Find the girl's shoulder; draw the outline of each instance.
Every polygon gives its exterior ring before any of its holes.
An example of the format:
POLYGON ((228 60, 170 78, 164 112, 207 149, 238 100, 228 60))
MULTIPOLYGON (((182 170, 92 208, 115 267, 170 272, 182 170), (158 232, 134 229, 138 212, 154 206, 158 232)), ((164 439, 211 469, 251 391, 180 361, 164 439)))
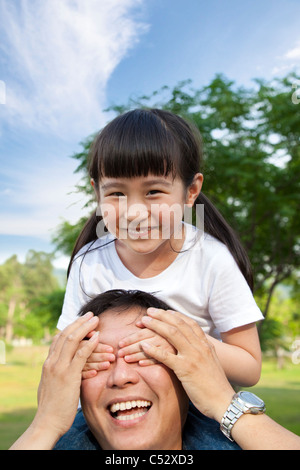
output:
POLYGON ((225 244, 213 236, 203 231, 192 225, 185 223, 186 240, 186 244, 197 249, 201 249, 205 253, 217 256, 223 253, 225 257, 226 256, 231 256, 229 251, 225 244))
POLYGON ((227 246, 222 242, 213 236, 200 230, 193 226, 186 226, 186 242, 184 248, 186 249, 194 263, 199 264, 199 269, 218 271, 218 272, 229 269, 234 269, 236 265, 235 261, 227 246), (202 263, 198 263, 200 259, 202 263))

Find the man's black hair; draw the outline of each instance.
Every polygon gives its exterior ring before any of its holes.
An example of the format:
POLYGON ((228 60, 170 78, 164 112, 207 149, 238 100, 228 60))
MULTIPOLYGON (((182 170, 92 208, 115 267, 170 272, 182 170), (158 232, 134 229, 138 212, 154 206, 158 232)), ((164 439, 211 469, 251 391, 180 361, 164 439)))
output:
POLYGON ((114 289, 105 292, 98 295, 82 307, 77 316, 82 316, 88 312, 93 312, 96 317, 107 310, 113 309, 119 311, 125 311, 129 308, 135 306, 146 310, 148 308, 152 307, 167 310, 172 308, 165 303, 165 302, 159 299, 152 294, 137 290, 130 290, 114 289))

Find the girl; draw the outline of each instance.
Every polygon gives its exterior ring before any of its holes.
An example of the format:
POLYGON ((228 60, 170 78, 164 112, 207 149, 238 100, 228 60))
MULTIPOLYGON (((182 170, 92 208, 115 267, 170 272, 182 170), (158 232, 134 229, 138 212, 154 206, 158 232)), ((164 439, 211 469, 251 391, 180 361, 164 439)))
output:
MULTIPOLYGON (((167 111, 153 109, 149 110, 134 110, 117 117, 100 132, 91 149, 89 171, 99 206, 84 227, 75 245, 70 264, 68 281, 63 310, 57 326, 60 330, 76 319, 77 313, 89 298, 111 289, 137 289, 152 293, 168 303, 174 309, 197 321, 213 344, 229 381, 242 386, 252 386, 259 380, 261 367, 261 352, 255 323, 263 318, 253 298, 252 292, 253 282, 249 260, 236 235, 209 200, 201 192, 203 177, 200 172, 202 156, 199 132, 183 119, 167 111), (191 206, 197 210, 204 208, 204 230, 182 222, 182 216, 191 206)), ((141 329, 141 333, 128 338, 119 345, 123 348, 119 353, 129 361, 140 361, 141 366, 148 364, 138 342, 152 335, 148 328, 141 329)), ((108 345, 99 345, 87 366, 86 378, 108 367, 115 358, 108 345)), ((152 337, 153 344, 158 341, 158 337, 152 337)))

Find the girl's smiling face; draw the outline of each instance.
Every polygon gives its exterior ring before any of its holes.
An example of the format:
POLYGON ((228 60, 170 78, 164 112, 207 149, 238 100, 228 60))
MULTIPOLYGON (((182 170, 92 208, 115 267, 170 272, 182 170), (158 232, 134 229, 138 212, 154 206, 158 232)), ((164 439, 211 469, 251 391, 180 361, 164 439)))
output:
POLYGON ((122 245, 140 254, 152 253, 171 239, 173 249, 181 249, 183 243, 182 222, 185 204, 192 206, 201 189, 202 181, 202 175, 198 174, 190 187, 187 190, 179 177, 173 178, 172 175, 160 176, 150 174, 145 176, 130 178, 112 178, 104 177, 100 180, 98 197, 105 225, 112 234, 119 240, 122 245))

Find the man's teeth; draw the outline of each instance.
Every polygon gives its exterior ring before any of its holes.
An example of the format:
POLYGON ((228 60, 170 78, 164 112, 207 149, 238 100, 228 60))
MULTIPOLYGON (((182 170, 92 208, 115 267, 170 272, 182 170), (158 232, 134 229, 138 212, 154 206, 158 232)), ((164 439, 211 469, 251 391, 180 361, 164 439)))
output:
POLYGON ((151 402, 146 400, 133 400, 131 401, 121 402, 115 403, 110 406, 110 412, 114 417, 115 419, 122 420, 130 420, 135 419, 147 413, 148 409, 151 405, 151 402), (136 408, 140 408, 140 410, 132 413, 126 413, 124 414, 119 412, 131 410, 136 408))
POLYGON ((144 410, 144 411, 139 412, 126 415, 121 415, 115 416, 115 419, 124 421, 127 420, 132 420, 144 415, 145 414, 146 414, 148 410, 144 410))
POLYGON ((133 408, 145 408, 151 406, 151 402, 146 400, 132 400, 134 401, 119 402, 115 403, 110 406, 110 412, 115 414, 118 410, 119 411, 129 410, 133 408))

